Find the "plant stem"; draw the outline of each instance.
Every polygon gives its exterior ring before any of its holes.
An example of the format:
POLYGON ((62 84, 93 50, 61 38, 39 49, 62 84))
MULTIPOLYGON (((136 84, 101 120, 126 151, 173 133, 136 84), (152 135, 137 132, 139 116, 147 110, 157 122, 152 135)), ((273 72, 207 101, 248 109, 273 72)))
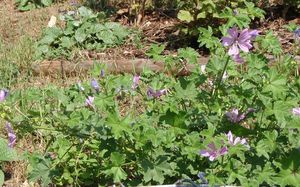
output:
POLYGON ((226 60, 226 62, 223 69, 221 74, 218 80, 217 81, 216 87, 213 89, 212 96, 214 96, 216 91, 218 90, 220 85, 225 72, 229 62, 230 58, 230 56, 228 56, 226 60))

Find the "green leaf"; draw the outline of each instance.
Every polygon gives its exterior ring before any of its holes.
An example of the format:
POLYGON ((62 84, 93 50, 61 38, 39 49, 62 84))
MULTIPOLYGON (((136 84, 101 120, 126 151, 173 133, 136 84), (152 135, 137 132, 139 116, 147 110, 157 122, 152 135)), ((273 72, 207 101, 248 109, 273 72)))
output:
POLYGON ((257 156, 262 156, 262 155, 268 159, 269 159, 269 154, 274 151, 277 147, 276 139, 277 139, 278 134, 276 130, 274 130, 271 132, 267 131, 263 133, 265 137, 265 139, 261 139, 257 144, 256 146, 257 156))
POLYGON ((286 94, 287 87, 286 86, 287 80, 285 76, 280 75, 276 69, 271 69, 269 73, 269 81, 265 86, 263 90, 263 92, 272 92, 274 96, 274 97, 278 97, 285 96, 286 94))
POLYGON ((276 176, 278 183, 279 181, 279 185, 284 186, 298 186, 300 183, 300 163, 299 159, 300 153, 298 150, 294 150, 290 152, 288 157, 284 157, 281 162, 280 165, 280 171, 277 177, 276 176))
POLYGON ((177 114, 168 110, 165 115, 161 116, 160 121, 164 121, 165 123, 173 126, 176 127, 184 129, 187 129, 187 127, 185 123, 186 117, 186 113, 181 111, 177 114))
POLYGON ((4 171, 0 170, 0 186, 3 186, 5 177, 3 172, 4 171))
POLYGON ((79 8, 78 7, 78 11, 81 17, 88 17, 92 15, 93 15, 93 14, 92 10, 89 9, 83 6, 79 8))
POLYGON ((281 44, 277 37, 274 36, 272 32, 268 32, 265 36, 266 37, 258 37, 258 41, 260 41, 261 47, 265 50, 274 54, 275 55, 280 55, 278 54, 282 53, 281 44))
POLYGON ((206 18, 206 12, 201 12, 197 15, 197 19, 204 18, 206 18))
POLYGON ((193 64, 197 64, 198 59, 199 55, 199 53, 194 49, 189 47, 187 48, 180 48, 178 51, 178 56, 183 58, 187 60, 189 64, 190 63, 193 64))
POLYGON ((125 161, 125 155, 121 155, 121 154, 117 152, 113 152, 112 154, 111 152, 111 161, 113 165, 113 166, 117 166, 120 167, 125 161))
POLYGON ((113 33, 112 31, 108 30, 103 30, 105 31, 101 31, 98 33, 96 35, 99 40, 102 40, 105 44, 110 45, 111 45, 115 44, 115 40, 116 38, 113 33))
POLYGON ((79 28, 79 30, 78 28, 75 32, 75 38, 77 42, 82 43, 84 40, 85 42, 85 40, 87 36, 84 29, 79 28))
POLYGON ((18 157, 17 152, 13 149, 8 147, 8 143, 5 139, 1 138, 0 139, 0 161, 14 161, 18 159, 18 157))
POLYGON ((41 0, 41 2, 43 5, 47 7, 51 5, 53 2, 52 0, 41 0))
POLYGON ((48 186, 51 182, 50 166, 51 162, 50 158, 47 159, 42 156, 38 154, 35 153, 29 157, 30 170, 28 178, 29 180, 34 182, 40 180, 41 180, 43 185, 41 186, 48 186))
POLYGON ((185 21, 189 23, 189 22, 193 21, 193 17, 189 11, 185 10, 180 10, 177 17, 178 17, 178 19, 182 20, 180 21, 185 21))
POLYGON ((117 114, 110 114, 107 120, 107 125, 110 127, 113 134, 116 139, 118 139, 124 136, 124 133, 131 135, 132 131, 131 130, 130 123, 131 125, 131 118, 128 116, 122 119, 121 120, 117 114))
POLYGON ((191 82, 186 85, 178 85, 178 84, 174 87, 176 92, 175 93, 175 97, 179 99, 186 100, 193 100, 197 97, 198 93, 197 89, 194 83, 191 82))
POLYGON ((61 46, 67 48, 68 49, 72 47, 75 43, 70 37, 64 37, 66 36, 63 37, 59 40, 61 40, 61 46))
POLYGON ((165 179, 164 175, 169 174, 167 175, 171 175, 172 171, 172 170, 169 163, 168 165, 167 158, 165 157, 161 157, 157 159, 155 163, 150 162, 152 161, 147 160, 143 160, 141 164, 142 167, 144 171, 144 178, 145 182, 148 182, 152 180, 158 182, 160 183, 158 184, 163 184, 163 183, 165 179))
POLYGON ((295 101, 275 101, 274 103, 273 110, 267 110, 266 113, 268 113, 273 112, 276 118, 280 124, 280 127, 283 128, 285 127, 286 123, 286 117, 290 117, 291 115, 291 109, 294 105, 295 101))
POLYGON ((198 40, 199 44, 200 47, 204 46, 213 51, 219 46, 221 46, 219 38, 215 37, 212 29, 209 25, 208 28, 200 27, 198 29, 200 33, 199 34, 198 40))
POLYGON ((112 167, 108 173, 109 174, 113 175, 113 181, 116 182, 121 182, 121 181, 126 179, 127 177, 127 175, 125 171, 120 167, 112 167))

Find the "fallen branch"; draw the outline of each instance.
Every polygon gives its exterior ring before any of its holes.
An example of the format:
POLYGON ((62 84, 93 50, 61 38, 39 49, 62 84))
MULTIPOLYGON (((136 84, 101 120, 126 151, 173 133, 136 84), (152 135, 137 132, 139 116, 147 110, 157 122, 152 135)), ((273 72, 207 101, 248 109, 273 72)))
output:
MULTIPOLYGON (((162 72, 170 74, 177 76, 186 76, 190 74, 191 70, 195 68, 195 65, 187 63, 185 67, 174 67, 169 70, 168 71, 163 62, 156 62, 152 60, 148 59, 117 59, 115 60, 110 60, 96 61, 90 60, 84 61, 77 63, 72 62, 63 60, 46 61, 38 62, 33 65, 33 74, 35 75, 56 76, 60 75, 61 76, 72 76, 87 72, 88 71, 93 68, 94 64, 98 64, 97 63, 105 65, 107 68, 107 72, 117 74, 121 73, 125 73, 140 74, 146 69, 150 70, 154 72, 162 72)), ((199 57, 198 60, 198 64, 207 64, 209 59, 208 57, 199 57)), ((270 65, 278 60, 274 57, 270 55, 266 57, 270 60, 269 61, 270 65)), ((296 56, 295 60, 300 63, 300 57, 296 56)))
MULTIPOLYGON (((33 71, 34 75, 43 75, 50 76, 65 75, 69 76, 78 74, 86 72, 92 68, 97 63, 105 65, 109 73, 119 74, 120 73, 127 73, 138 74, 142 73, 144 69, 147 69, 156 72, 163 72, 178 76, 182 76, 189 75, 191 71, 195 66, 191 64, 187 64, 184 68, 180 68, 176 67, 172 68, 167 72, 163 62, 155 62, 151 60, 147 59, 131 59, 133 60, 125 59, 118 59, 116 60, 94 61, 90 60, 77 63, 66 61, 61 60, 49 61, 44 61, 36 63, 33 67, 33 71)), ((208 62, 208 58, 203 57, 198 59, 200 64, 205 64, 208 62)))

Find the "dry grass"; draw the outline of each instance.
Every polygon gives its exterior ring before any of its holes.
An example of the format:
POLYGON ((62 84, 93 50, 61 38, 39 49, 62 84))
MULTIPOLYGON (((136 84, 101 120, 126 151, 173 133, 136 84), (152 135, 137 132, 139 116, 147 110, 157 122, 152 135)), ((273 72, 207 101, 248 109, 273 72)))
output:
POLYGON ((14 43, 19 41, 22 36, 26 35, 32 38, 36 38, 40 35, 43 28, 47 25, 48 21, 52 15, 58 15, 60 11, 64 10, 68 8, 68 3, 52 5, 54 6, 41 9, 36 9, 31 11, 25 12, 21 12, 15 9, 14 0, 2 0, 0 3, 0 36, 5 42, 14 43))

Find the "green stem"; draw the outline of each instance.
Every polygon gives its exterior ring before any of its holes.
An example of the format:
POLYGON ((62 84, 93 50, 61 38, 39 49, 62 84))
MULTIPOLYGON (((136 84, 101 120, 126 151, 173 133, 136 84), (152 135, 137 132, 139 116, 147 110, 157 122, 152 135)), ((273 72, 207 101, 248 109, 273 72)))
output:
POLYGON ((213 91, 212 95, 215 96, 216 91, 218 90, 222 81, 222 79, 229 63, 230 57, 229 55, 226 60, 226 62, 222 71, 221 75, 220 75, 218 80, 217 81, 216 87, 213 89, 213 91))
POLYGON ((187 112, 188 112, 184 99, 182 99, 181 102, 183 107, 186 113, 187 112))

